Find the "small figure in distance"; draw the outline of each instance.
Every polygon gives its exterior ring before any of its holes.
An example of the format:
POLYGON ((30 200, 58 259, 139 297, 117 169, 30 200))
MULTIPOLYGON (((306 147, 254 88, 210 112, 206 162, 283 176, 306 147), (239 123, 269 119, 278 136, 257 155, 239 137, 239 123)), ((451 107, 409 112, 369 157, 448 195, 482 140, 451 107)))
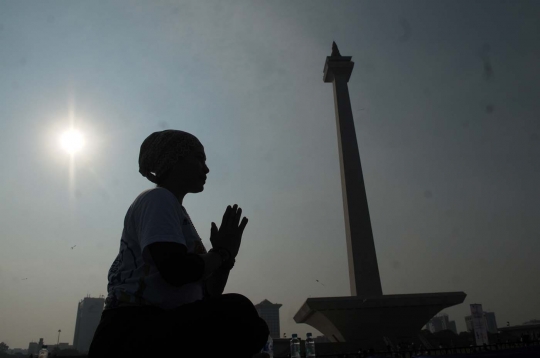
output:
POLYGON ((211 249, 207 251, 182 203, 186 194, 203 192, 208 172, 204 147, 194 135, 178 130, 164 130, 150 134, 141 145, 139 159, 139 173, 157 185, 137 196, 127 211, 117 257, 113 262, 108 273, 108 294, 103 312, 88 353, 88 358, 170 356, 172 352, 177 357, 209 357, 232 356, 242 358, 263 358, 268 356, 260 353, 270 332, 267 325, 259 316, 252 302, 241 294, 222 294, 240 248, 243 232, 249 220, 245 217, 241 220, 243 210, 236 204, 227 206, 220 225, 211 224, 210 237, 211 249))

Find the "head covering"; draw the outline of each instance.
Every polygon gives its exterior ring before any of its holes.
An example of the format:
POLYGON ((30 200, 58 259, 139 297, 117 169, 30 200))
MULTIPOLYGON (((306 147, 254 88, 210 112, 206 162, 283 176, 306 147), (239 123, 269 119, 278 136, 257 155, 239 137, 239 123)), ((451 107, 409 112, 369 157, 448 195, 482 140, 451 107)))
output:
POLYGON ((189 133, 178 130, 169 129, 153 133, 146 138, 141 145, 139 159, 139 172, 150 181, 157 184, 160 179, 183 157, 194 150, 204 148, 196 137, 189 133))

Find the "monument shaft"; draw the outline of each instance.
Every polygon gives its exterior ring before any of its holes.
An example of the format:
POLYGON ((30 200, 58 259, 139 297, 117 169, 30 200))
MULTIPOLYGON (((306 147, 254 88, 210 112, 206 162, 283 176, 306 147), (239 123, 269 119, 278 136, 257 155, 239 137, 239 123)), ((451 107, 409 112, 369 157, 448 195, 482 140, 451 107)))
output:
POLYGON ((349 56, 341 56, 334 42, 331 56, 326 58, 323 81, 327 83, 333 83, 339 151, 350 280, 351 296, 345 297, 336 297, 308 298, 294 317, 295 322, 308 324, 319 330, 332 342, 356 342, 361 349, 372 348, 383 349, 391 342, 407 342, 416 339, 423 326, 436 314, 443 309, 463 302, 466 296, 465 292, 444 292, 440 293, 383 295, 377 261, 358 146, 347 84, 351 75, 354 64, 349 56))
POLYGON ((348 82, 354 64, 349 57, 337 56, 329 56, 326 61, 324 82, 333 82, 336 120, 339 150, 346 235, 351 293, 352 296, 372 297, 382 295, 382 289, 373 237, 365 188, 359 152, 348 89, 348 82))

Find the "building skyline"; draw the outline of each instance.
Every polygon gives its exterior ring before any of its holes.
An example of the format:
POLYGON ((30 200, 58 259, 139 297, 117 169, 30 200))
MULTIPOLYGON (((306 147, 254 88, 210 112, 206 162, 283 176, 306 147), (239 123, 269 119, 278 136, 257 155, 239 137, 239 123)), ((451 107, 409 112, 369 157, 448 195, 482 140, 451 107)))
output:
POLYGON ((457 329, 455 320, 450 321, 447 313, 443 313, 432 318, 425 327, 432 333, 439 332, 445 330, 450 330, 457 334, 457 329))
MULTIPOLYGON (((483 313, 483 317, 484 323, 487 329, 487 332, 494 334, 498 333, 498 327, 496 321, 495 313, 494 312, 484 311, 483 313)), ((472 315, 469 315, 465 316, 466 327, 468 332, 473 332, 474 330, 473 328, 472 315)))
POLYGON ((105 299, 102 297, 96 298, 86 297, 78 303, 74 337, 73 342, 73 347, 82 353, 88 352, 95 331, 100 321, 102 312, 104 308, 105 299))
POLYGON ((260 317, 264 319, 268 326, 272 339, 276 339, 280 338, 280 327, 279 310, 282 304, 275 304, 266 299, 255 305, 260 317))
POLYGON ((458 334, 456 322, 457 321, 453 320, 449 322, 449 328, 447 328, 456 334, 458 334))
POLYGON ((493 333, 495 334, 498 332, 498 328, 496 320, 495 313, 493 312, 484 312, 484 318, 486 322, 487 329, 489 333, 493 333))
POLYGON ((28 354, 37 354, 41 348, 40 344, 43 344, 43 337, 42 339, 41 337, 39 342, 30 341, 28 346, 27 353, 28 354))

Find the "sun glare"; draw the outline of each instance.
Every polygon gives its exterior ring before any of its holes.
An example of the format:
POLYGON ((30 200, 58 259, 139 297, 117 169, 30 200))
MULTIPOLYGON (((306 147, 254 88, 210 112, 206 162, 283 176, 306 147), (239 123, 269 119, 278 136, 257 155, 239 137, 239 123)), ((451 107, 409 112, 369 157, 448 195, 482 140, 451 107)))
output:
POLYGON ((84 139, 82 135, 79 131, 73 129, 63 133, 60 140, 62 148, 72 155, 81 150, 84 145, 84 139))

